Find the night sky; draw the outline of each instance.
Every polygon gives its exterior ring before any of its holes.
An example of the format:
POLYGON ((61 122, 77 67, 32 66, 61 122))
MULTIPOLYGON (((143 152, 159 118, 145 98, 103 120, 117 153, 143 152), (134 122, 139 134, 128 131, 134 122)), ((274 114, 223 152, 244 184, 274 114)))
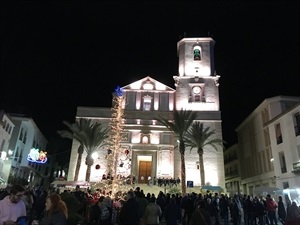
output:
POLYGON ((211 36, 215 41, 215 66, 217 74, 221 76, 219 85, 223 128, 223 137, 229 146, 237 141, 235 129, 264 99, 280 95, 300 96, 299 49, 299 1, 204 1, 87 1, 2 1, 0 6, 1 18, 1 50, 0 108, 9 113, 21 113, 32 117, 42 132, 48 140, 55 136, 58 129, 66 129, 62 121, 74 122, 77 106, 111 107, 112 93, 116 86, 124 86, 142 78, 149 76, 175 89, 173 76, 178 74, 177 42, 183 37, 204 37, 211 36))

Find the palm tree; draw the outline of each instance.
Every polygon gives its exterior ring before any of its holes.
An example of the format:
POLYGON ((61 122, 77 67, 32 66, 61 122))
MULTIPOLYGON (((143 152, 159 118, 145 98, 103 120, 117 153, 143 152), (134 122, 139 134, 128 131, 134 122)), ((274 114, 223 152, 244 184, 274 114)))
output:
POLYGON ((171 131, 173 132, 178 139, 179 143, 179 150, 181 158, 181 185, 182 193, 185 194, 186 192, 186 179, 185 158, 185 137, 186 133, 193 122, 196 118, 196 113, 191 111, 183 110, 183 109, 180 111, 174 111, 174 116, 173 121, 170 121, 161 117, 157 120, 165 126, 171 131))
POLYGON ((223 148, 223 140, 212 137, 215 135, 215 131, 210 129, 210 127, 208 127, 204 128, 203 123, 198 122, 194 122, 191 126, 189 130, 187 131, 186 136, 186 146, 187 146, 191 147, 191 151, 193 148, 197 148, 197 152, 199 156, 200 175, 201 185, 202 186, 206 185, 205 184, 205 178, 204 163, 203 159, 204 149, 210 146, 217 151, 218 150, 218 146, 222 146, 223 148))
POLYGON ((99 148, 103 147, 106 143, 105 141, 108 137, 108 128, 104 128, 101 123, 95 123, 90 119, 79 118, 79 120, 72 124, 66 121, 62 121, 70 130, 61 130, 57 131, 59 135, 63 138, 76 139, 80 144, 78 151, 78 155, 76 167, 75 172, 74 181, 78 181, 78 175, 80 170, 80 166, 83 152, 85 150, 87 154, 85 161, 86 166, 87 164, 86 176, 85 180, 89 182, 90 180, 91 167, 94 163, 94 159, 92 158, 92 154, 99 148))

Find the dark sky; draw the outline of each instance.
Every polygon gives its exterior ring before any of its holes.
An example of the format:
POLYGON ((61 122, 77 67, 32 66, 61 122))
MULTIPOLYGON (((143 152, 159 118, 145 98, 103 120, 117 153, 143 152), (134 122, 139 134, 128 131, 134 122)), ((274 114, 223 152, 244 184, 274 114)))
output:
POLYGON ((31 116, 48 140, 56 135, 56 130, 67 128, 62 124, 63 120, 74 122, 77 106, 111 107, 111 94, 116 86, 124 86, 144 77, 149 76, 175 89, 173 76, 178 74, 177 43, 185 32, 187 37, 204 37, 210 34, 216 42, 215 47, 215 65, 217 73, 220 77, 220 94, 224 139, 230 145, 236 141, 236 134, 234 130, 264 99, 279 95, 300 96, 299 49, 299 5, 297 1, 135 1, 2 1, 0 6, 1 14, 1 68, 0 91, 0 108, 8 112, 22 113, 31 116))

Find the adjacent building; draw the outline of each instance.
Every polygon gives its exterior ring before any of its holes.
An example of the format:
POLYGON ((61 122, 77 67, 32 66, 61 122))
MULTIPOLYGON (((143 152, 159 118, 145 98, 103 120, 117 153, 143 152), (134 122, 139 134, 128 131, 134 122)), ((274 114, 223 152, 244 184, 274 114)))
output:
POLYGON ((51 172, 51 161, 46 152, 47 141, 32 118, 17 114, 5 113, 1 113, 1 130, 0 128, 1 136, 1 160, 0 164, 2 168, 1 176, 3 184, 6 185, 8 181, 8 177, 11 176, 15 178, 21 178, 28 181, 30 185, 43 185, 48 188, 49 184, 49 180, 51 172))
POLYGON ((299 115, 300 109, 300 97, 286 96, 277 96, 275 97, 266 99, 239 125, 236 129, 238 136, 238 157, 240 165, 241 192, 248 194, 254 194, 256 190, 271 190, 291 188, 299 186, 300 180, 300 157, 300 138, 299 131, 300 119, 299 115))
POLYGON ((15 126, 10 117, 10 116, 3 111, 0 111, 0 182, 1 186, 6 186, 8 179, 10 171, 11 164, 11 160, 8 157, 12 155, 12 151, 9 150, 9 145, 13 130, 15 126))

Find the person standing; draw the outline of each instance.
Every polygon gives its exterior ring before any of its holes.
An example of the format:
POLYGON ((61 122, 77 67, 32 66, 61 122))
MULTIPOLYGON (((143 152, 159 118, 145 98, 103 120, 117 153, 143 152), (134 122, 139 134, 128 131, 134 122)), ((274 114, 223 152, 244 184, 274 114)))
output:
POLYGON ((124 203, 121 209, 119 219, 122 225, 139 225, 140 223, 140 215, 141 215, 140 211, 140 207, 135 195, 136 194, 132 191, 129 191, 127 194, 127 199, 124 203))
POLYGON ((83 216, 84 214, 85 216, 86 210, 86 201, 87 203, 84 192, 80 190, 80 186, 78 185, 77 185, 74 192, 73 193, 76 198, 77 198, 80 203, 80 209, 78 211, 79 214, 83 216))
POLYGON ((278 218, 282 224, 284 224, 286 217, 286 208, 281 195, 280 197, 279 195, 278 200, 279 198, 277 205, 278 203, 278 218))
POLYGON ((65 203, 58 194, 53 194, 49 196, 46 201, 45 208, 46 211, 43 217, 39 223, 39 225, 66 225, 68 216, 68 212, 67 207, 65 203))
POLYGON ((144 179, 145 179, 143 175, 141 177, 141 183, 144 183, 144 179))
POLYGON ((277 225, 277 223, 276 210, 278 206, 274 199, 273 198, 272 199, 270 194, 268 194, 266 200, 265 207, 267 212, 268 218, 270 222, 270 225, 277 225))
POLYGON ((209 212, 206 208, 206 204, 204 200, 200 200, 202 201, 199 201, 199 205, 198 207, 193 213, 191 217, 190 221, 188 225, 212 225, 212 222, 211 217, 209 212))
POLYGON ((176 198, 173 196, 170 200, 169 204, 167 204, 165 209, 164 212, 164 216, 166 221, 166 225, 177 225, 179 221, 180 223, 182 222, 181 217, 181 211, 180 207, 176 202, 176 198))
POLYGON ((155 197, 151 197, 150 199, 150 203, 147 206, 145 212, 145 220, 147 225, 159 225, 160 216, 162 215, 162 211, 159 205, 156 204, 156 199, 155 197))
POLYGON ((151 181, 152 183, 151 178, 151 176, 149 175, 147 179, 148 179, 148 186, 151 186, 151 181))
POLYGON ((5 198, 0 201, 0 225, 15 225, 18 218, 22 216, 26 216, 26 208, 25 204, 21 199, 25 192, 25 187, 19 184, 15 184, 17 185, 13 185, 10 191, 10 195, 5 197, 5 198))

